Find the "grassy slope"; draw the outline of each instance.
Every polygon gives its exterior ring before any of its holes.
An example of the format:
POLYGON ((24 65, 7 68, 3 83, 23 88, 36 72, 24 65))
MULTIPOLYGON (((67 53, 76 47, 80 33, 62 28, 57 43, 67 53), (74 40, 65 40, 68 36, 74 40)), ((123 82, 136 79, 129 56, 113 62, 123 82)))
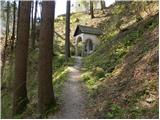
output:
MULTIPOLYGON (((109 20, 108 20, 99 26, 104 26, 103 30, 109 34, 105 34, 99 38, 103 41, 97 49, 96 52, 89 56, 84 59, 84 73, 82 76, 85 81, 88 88, 91 99, 88 109, 89 117, 96 118, 158 118, 158 14, 153 17, 146 17, 146 19, 141 21, 137 23, 135 19, 134 13, 131 18, 129 15, 123 14, 123 3, 120 8, 118 4, 109 9, 115 10, 113 9, 118 8, 122 9, 122 13, 112 15, 109 20), (129 18, 125 22, 126 24, 131 23, 133 24, 128 26, 126 31, 120 31, 116 29, 117 19, 114 18, 118 16, 119 17, 129 18), (107 26, 111 26, 113 27, 109 30, 107 26), (115 24, 115 27, 112 25, 115 24)), ((156 10, 152 10, 154 15, 156 10)), ((122 21, 121 26, 124 25, 122 21)))

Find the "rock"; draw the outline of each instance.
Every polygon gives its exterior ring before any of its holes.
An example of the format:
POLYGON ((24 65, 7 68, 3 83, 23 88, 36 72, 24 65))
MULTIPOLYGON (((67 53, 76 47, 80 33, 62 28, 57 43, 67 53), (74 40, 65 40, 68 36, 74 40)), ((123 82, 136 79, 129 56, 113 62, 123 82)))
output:
POLYGON ((155 101, 155 99, 153 98, 147 98, 146 101, 147 103, 151 103, 155 101))

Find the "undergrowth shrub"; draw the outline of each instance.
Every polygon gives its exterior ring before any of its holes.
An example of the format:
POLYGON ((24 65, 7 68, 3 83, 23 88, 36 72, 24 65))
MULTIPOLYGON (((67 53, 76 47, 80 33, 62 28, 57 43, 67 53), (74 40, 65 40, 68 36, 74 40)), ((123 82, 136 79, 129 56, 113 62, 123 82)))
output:
POLYGON ((105 72, 103 68, 97 67, 95 68, 93 68, 92 72, 93 76, 96 76, 98 80, 100 78, 101 78, 105 76, 105 72))

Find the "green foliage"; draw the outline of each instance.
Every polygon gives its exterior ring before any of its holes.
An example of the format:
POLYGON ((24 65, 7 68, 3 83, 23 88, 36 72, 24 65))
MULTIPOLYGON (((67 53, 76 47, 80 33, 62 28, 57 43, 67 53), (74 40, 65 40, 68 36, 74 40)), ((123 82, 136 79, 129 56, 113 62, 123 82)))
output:
POLYGON ((66 67, 61 67, 57 70, 56 71, 55 73, 54 71, 53 78, 53 84, 55 92, 55 96, 58 97, 61 95, 62 90, 63 86, 68 74, 68 68, 66 67))
POLYGON ((55 55, 53 58, 53 70, 57 70, 58 69, 62 66, 68 66, 66 65, 70 66, 73 65, 74 61, 74 57, 73 59, 72 57, 66 62, 64 54, 57 54, 59 55, 55 55))
POLYGON ((83 47, 83 43, 81 42, 79 42, 77 46, 78 55, 81 56, 83 47))
POLYGON ((75 46, 72 45, 70 48, 71 57, 72 56, 76 55, 75 54, 75 46))
POLYGON ((93 78, 89 79, 88 79, 86 83, 87 83, 88 87, 93 88, 92 86, 96 84, 96 80, 93 78))
POLYGON ((147 110, 144 108, 140 108, 134 104, 131 104, 127 107, 123 107, 119 105, 116 103, 109 101, 106 102, 105 110, 106 108, 106 113, 104 117, 106 119, 113 119, 128 118, 133 118, 131 119, 139 118, 143 117, 144 113, 147 113, 147 110))
POLYGON ((118 31, 116 30, 112 30, 112 31, 108 33, 107 31, 104 36, 100 36, 100 39, 103 41, 108 41, 115 37, 118 33, 118 31))
POLYGON ((152 30, 153 29, 159 24, 158 19, 151 19, 151 21, 150 19, 144 27, 146 29, 152 30))
POLYGON ((81 75, 81 76, 84 81, 85 81, 89 80, 91 76, 91 72, 86 72, 81 75))
POLYGON ((103 78, 105 76, 105 72, 103 68, 97 67, 95 68, 93 68, 92 73, 92 75, 97 77, 97 79, 103 78))
POLYGON ((1 104, 1 118, 11 118, 12 108, 12 99, 11 95, 7 94, 9 93, 4 93, 4 91, 2 91, 1 104))
POLYGON ((50 108, 42 115, 40 115, 40 118, 47 119, 49 114, 52 113, 52 114, 59 110, 58 105, 53 105, 48 107, 50 108))
POLYGON ((65 81, 67 77, 69 71, 67 66, 69 66, 73 65, 74 61, 74 58, 70 58, 68 62, 66 62, 63 54, 61 54, 59 55, 54 57, 53 62, 54 71, 53 76, 53 84, 56 97, 59 97, 60 96, 62 91, 61 91, 63 87, 65 81))
POLYGON ((105 71, 102 69, 104 68, 97 67, 93 68, 90 72, 89 70, 85 71, 84 70, 82 76, 81 74, 82 81, 83 79, 86 84, 87 89, 88 87, 89 95, 93 96, 91 95, 94 95, 94 90, 95 92, 98 87, 98 82, 102 81, 105 76, 105 71))
POLYGON ((118 5, 114 6, 112 13, 116 15, 121 14, 123 11, 124 13, 125 7, 125 6, 126 5, 122 4, 119 3, 118 5))
MULTIPOLYGON (((107 80, 108 82, 110 77, 114 76, 114 74, 118 67, 123 64, 124 59, 128 54, 131 50, 134 50, 134 46, 138 43, 142 43, 143 48, 141 50, 139 54, 143 55, 145 53, 150 49, 150 47, 146 42, 145 38, 147 31, 149 34, 149 32, 159 25, 157 17, 149 17, 145 20, 141 21, 140 20, 138 25, 136 24, 132 25, 134 22, 124 31, 120 31, 120 33, 117 29, 117 26, 122 26, 122 24, 126 24, 123 22, 125 21, 127 25, 134 17, 134 20, 136 17, 132 14, 133 15, 132 19, 128 16, 124 17, 123 13, 123 7, 118 6, 114 8, 115 11, 119 9, 121 9, 122 11, 116 13, 112 12, 116 15, 119 15, 118 19, 124 18, 123 21, 119 22, 115 19, 111 16, 109 20, 106 20, 102 26, 105 34, 98 38, 102 41, 94 53, 88 56, 83 59, 84 65, 82 65, 86 68, 83 72, 83 76, 82 77, 85 82, 88 89, 89 93, 94 99, 98 96, 97 101, 95 102, 97 102, 102 99, 98 94, 102 94, 103 90, 103 83, 106 83, 104 86, 109 90, 111 86, 107 86, 107 82, 107 80), (97 72, 96 68, 100 68, 97 72), (106 81, 104 82, 101 81, 106 81)), ((112 99, 110 103, 108 99, 107 99, 105 107, 102 111, 98 109, 96 113, 99 115, 98 112, 103 116, 99 116, 107 119, 124 118, 145 118, 147 117, 143 115, 152 114, 156 119, 158 112, 157 105, 153 106, 150 110, 146 108, 141 105, 140 104, 141 101, 146 101, 146 98, 153 95, 150 95, 151 91, 157 91, 155 85, 158 83, 154 83, 150 82, 152 83, 145 83, 149 86, 142 85, 142 89, 132 94, 127 96, 127 99, 120 101, 112 99), (153 88, 148 87, 152 86, 153 88), (105 114, 104 116, 104 112, 105 110, 105 114), (153 113, 150 112, 153 111, 153 113)), ((150 103, 145 102, 144 104, 156 104, 155 102, 155 98, 152 98, 152 102, 151 100, 150 103)), ((116 89, 112 85, 113 89, 116 89)), ((117 91, 115 90, 115 92, 119 92, 117 91)), ((102 100, 103 102, 106 100, 102 100)), ((114 97, 114 92, 113 95, 114 97)))
POLYGON ((106 105, 108 108, 107 115, 106 113, 105 118, 109 119, 113 118, 111 119, 116 118, 122 118, 123 113, 122 115, 122 113, 125 111, 120 105, 113 103, 107 103, 107 105, 106 105))
POLYGON ((93 89, 95 84, 96 84, 97 80, 97 79, 92 76, 93 73, 89 71, 84 73, 81 75, 82 80, 84 80, 84 82, 85 82, 88 89, 93 89))
MULTIPOLYGON (((90 69, 94 68, 94 66, 98 66, 104 69, 104 71, 111 72, 113 71, 116 65, 120 63, 122 58, 127 54, 130 48, 138 41, 144 38, 141 38, 142 34, 143 35, 144 28, 142 27, 141 27, 137 30, 133 30, 124 36, 125 37, 110 40, 103 43, 98 48, 96 52, 84 59, 85 66, 86 66, 90 69), (96 57, 96 56, 100 56, 101 57, 96 57), (105 51, 107 52, 104 52, 105 51)), ((104 38, 106 35, 105 33, 104 38)))
MULTIPOLYGON (((14 116, 14 118, 26 118, 30 117, 35 118, 39 118, 40 116, 37 112, 37 106, 38 88, 37 71, 38 55, 38 51, 29 51, 28 66, 27 81, 28 97, 30 101, 28 105, 27 104, 27 109, 21 114, 14 116)), ((55 93, 56 99, 61 93, 61 91, 63 87, 63 85, 67 77, 68 71, 67 66, 72 65, 73 65, 74 59, 75 58, 70 58, 68 62, 65 62, 63 54, 60 54, 53 57, 53 86, 55 93)), ((10 64, 6 64, 6 68, 5 76, 3 79, 4 90, 2 90, 2 118, 11 118, 12 116, 12 98, 10 89, 8 88, 6 88, 6 86, 8 87, 9 84, 12 84, 12 80, 14 79, 14 66, 13 62, 10 62, 10 64)), ((55 107, 48 110, 46 114, 47 116, 48 112, 57 110, 57 108, 55 107)), ((14 57, 11 59, 14 61, 14 57)))
MULTIPOLYGON (((97 81, 100 81, 100 78, 108 77, 112 75, 112 73, 118 64, 121 63, 121 62, 126 54, 127 54, 134 44, 136 44, 137 41, 143 40, 143 37, 142 37, 144 29, 147 29, 143 27, 139 27, 139 29, 135 30, 133 30, 121 38, 120 38, 116 41, 114 41, 115 39, 108 41, 104 44, 100 45, 96 52, 89 56, 85 58, 84 59, 84 66, 88 68, 86 71, 88 70, 92 70, 90 74, 88 74, 84 77, 83 78, 86 82, 86 83, 89 87, 90 88, 95 88, 95 85, 97 88, 97 81), (96 69, 99 68, 101 69, 96 69), (98 56, 100 57, 97 57, 98 56)), ((147 46, 143 48, 146 52, 148 47, 147 46)))
POLYGON ((63 65, 65 61, 65 57, 64 54, 58 54, 60 55, 55 55, 53 61, 53 66, 54 70, 55 70, 63 65))

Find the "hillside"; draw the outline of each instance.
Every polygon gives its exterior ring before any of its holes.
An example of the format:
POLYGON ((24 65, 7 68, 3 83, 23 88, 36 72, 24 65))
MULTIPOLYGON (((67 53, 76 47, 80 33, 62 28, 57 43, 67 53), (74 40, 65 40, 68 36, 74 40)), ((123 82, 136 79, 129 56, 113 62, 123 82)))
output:
MULTIPOLYGON (((152 10, 153 14, 151 16, 147 16, 141 20, 137 21, 132 19, 136 17, 136 13, 133 13, 131 18, 129 15, 123 14, 123 11, 116 16, 112 16, 110 22, 106 21, 107 24, 103 23, 99 24, 103 27, 104 32, 108 33, 103 35, 99 38, 104 41, 98 46, 96 51, 91 55, 85 58, 84 59, 83 72, 82 77, 86 83, 86 84, 90 98, 90 103, 87 108, 89 114, 89 118, 158 118, 158 50, 158 38, 159 40, 158 31, 158 18, 159 16, 157 10, 152 10), (124 18, 128 17, 127 21, 122 21, 122 23, 118 25, 121 26, 124 24, 128 26, 120 30, 116 27, 111 28, 110 25, 117 24, 113 19, 118 16, 124 18), (132 25, 127 25, 129 23, 132 25), (113 30, 110 32, 108 31, 113 30)), ((119 6, 127 5, 122 3, 118 3, 112 8, 119 6)), ((153 5, 154 3, 148 5, 153 5)), ((131 7, 130 5, 126 7, 131 7)))
MULTIPOLYGON (((120 59, 118 55, 109 56, 109 58, 104 58, 102 59, 111 62, 115 62, 115 67, 109 68, 111 67, 106 67, 106 69, 100 68, 102 67, 97 65, 96 64, 97 68, 90 68, 91 70, 90 75, 86 75, 86 72, 83 76, 89 88, 91 93, 90 93, 94 103, 93 104, 91 111, 95 108, 98 108, 94 111, 96 117, 103 118, 157 118, 158 116, 158 77, 158 72, 157 74, 158 68, 158 27, 151 31, 144 34, 145 38, 144 40, 142 39, 136 44, 131 47, 134 47, 129 49, 125 55, 120 55, 120 59), (99 73, 100 78, 94 78, 95 75, 96 77, 99 73)), ((115 50, 123 50, 121 47, 115 50)))

